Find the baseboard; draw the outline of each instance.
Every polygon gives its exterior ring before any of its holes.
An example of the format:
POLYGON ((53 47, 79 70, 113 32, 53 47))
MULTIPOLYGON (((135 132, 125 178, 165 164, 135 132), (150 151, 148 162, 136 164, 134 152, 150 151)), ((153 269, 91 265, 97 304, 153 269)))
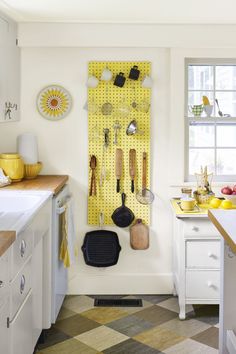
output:
POLYGON ((173 291, 173 277, 171 273, 166 273, 164 274, 126 274, 104 275, 92 275, 78 274, 69 280, 69 287, 68 294, 72 295, 79 294, 125 294, 171 294, 173 291))

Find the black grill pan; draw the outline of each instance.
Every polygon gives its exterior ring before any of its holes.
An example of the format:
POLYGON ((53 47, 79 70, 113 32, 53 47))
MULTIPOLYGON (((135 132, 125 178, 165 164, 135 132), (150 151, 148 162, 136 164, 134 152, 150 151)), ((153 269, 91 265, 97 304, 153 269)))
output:
POLYGON ((114 232, 106 230, 97 230, 86 233, 83 244, 81 248, 84 256, 85 264, 96 267, 108 267, 117 264, 119 258, 119 254, 121 250, 121 248, 117 234, 114 232))

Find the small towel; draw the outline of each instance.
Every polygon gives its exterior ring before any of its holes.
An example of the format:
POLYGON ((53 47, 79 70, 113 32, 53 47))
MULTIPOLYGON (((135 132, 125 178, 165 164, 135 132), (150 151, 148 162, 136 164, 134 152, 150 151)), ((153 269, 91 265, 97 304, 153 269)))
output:
POLYGON ((67 268, 71 266, 74 262, 75 258, 78 254, 78 248, 76 244, 76 236, 74 223, 73 210, 73 200, 71 196, 65 204, 65 210, 61 215, 61 229, 62 239, 60 249, 60 260, 63 261, 64 267, 67 268))

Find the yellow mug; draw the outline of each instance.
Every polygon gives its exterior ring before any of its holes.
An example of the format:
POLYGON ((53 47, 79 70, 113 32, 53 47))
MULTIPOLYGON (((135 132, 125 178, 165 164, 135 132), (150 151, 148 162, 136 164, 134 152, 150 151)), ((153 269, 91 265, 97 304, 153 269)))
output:
POLYGON ((181 207, 183 211, 190 211, 194 210, 195 204, 196 204, 196 200, 192 198, 188 198, 190 199, 181 199, 181 207))

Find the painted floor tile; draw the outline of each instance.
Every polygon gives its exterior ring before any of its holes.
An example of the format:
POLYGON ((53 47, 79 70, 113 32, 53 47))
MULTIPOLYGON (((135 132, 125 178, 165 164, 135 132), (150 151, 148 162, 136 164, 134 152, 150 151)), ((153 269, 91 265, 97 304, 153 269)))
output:
POLYGON ((81 313, 82 316, 86 318, 97 322, 101 324, 105 324, 116 320, 128 315, 128 313, 124 311, 117 308, 111 307, 97 307, 95 308, 81 313))
MULTIPOLYGON (((176 297, 172 297, 162 302, 158 303, 158 306, 160 306, 175 312, 179 313, 179 309, 178 298, 176 297)), ((194 310, 192 305, 186 305, 186 313, 190 312, 194 310)))
POLYGON ((193 340, 197 341, 212 347, 216 349, 218 349, 219 345, 218 346, 219 336, 219 329, 215 327, 210 327, 210 328, 192 337, 193 340))
POLYGON ((209 324, 213 326, 219 322, 219 306, 217 305, 193 305, 194 311, 195 312, 188 313, 188 317, 192 317, 209 324))
POLYGON ((191 337, 210 328, 211 326, 203 322, 193 319, 187 319, 183 321, 180 321, 178 317, 174 319, 166 322, 159 326, 160 328, 164 328, 174 332, 181 336, 190 337, 191 337))
POLYGON ((166 354, 218 354, 218 350, 215 349, 211 347, 207 346, 203 344, 190 339, 188 339, 171 347, 170 347, 163 352, 166 354))
POLYGON ((161 352, 153 348, 147 346, 143 344, 132 339, 130 339, 128 340, 123 342, 107 349, 102 352, 105 354, 157 354, 159 353, 160 354, 161 352))
POLYGON ((157 326, 147 331, 143 332, 132 338, 144 344, 159 350, 162 351, 186 339, 185 337, 180 336, 173 332, 157 326))
POLYGON ((73 316, 57 322, 55 325, 56 328, 72 337, 90 330, 95 328, 99 326, 99 324, 87 318, 81 317, 83 316, 77 315, 73 316))
POLYGON ((71 339, 71 337, 63 332, 59 331, 55 326, 52 326, 50 330, 50 331, 47 332, 46 337, 45 343, 41 343, 39 346, 39 349, 42 349, 47 347, 52 346, 58 343, 63 342, 66 340, 71 339))
POLYGON ((94 308, 94 300, 91 298, 87 296, 74 296, 72 297, 66 298, 63 304, 64 307, 68 309, 77 313, 80 313, 88 310, 92 308, 94 308))
POLYGON ((58 321, 62 320, 63 319, 76 315, 76 313, 64 307, 62 307, 58 315, 57 320, 58 321))
POLYGON ((88 346, 82 343, 77 340, 72 338, 68 340, 42 350, 41 350, 36 354, 98 354, 99 352, 88 346))
POLYGON ((172 319, 177 317, 177 314, 174 312, 161 307, 157 305, 154 305, 136 313, 135 316, 136 316, 152 323, 155 325, 159 325, 172 319))
POLYGON ((151 322, 146 321, 136 316, 130 315, 110 323, 107 326, 126 335, 130 337, 132 337, 138 334, 139 333, 151 328, 154 326, 151 322))
POLYGON ((77 339, 81 342, 99 351, 103 351, 103 350, 115 345, 128 339, 128 337, 112 329, 105 326, 100 326, 100 327, 87 332, 82 334, 75 337, 75 339, 77 339))
POLYGON ((166 300, 172 297, 172 295, 135 295, 137 298, 141 298, 153 304, 156 304, 166 300))

